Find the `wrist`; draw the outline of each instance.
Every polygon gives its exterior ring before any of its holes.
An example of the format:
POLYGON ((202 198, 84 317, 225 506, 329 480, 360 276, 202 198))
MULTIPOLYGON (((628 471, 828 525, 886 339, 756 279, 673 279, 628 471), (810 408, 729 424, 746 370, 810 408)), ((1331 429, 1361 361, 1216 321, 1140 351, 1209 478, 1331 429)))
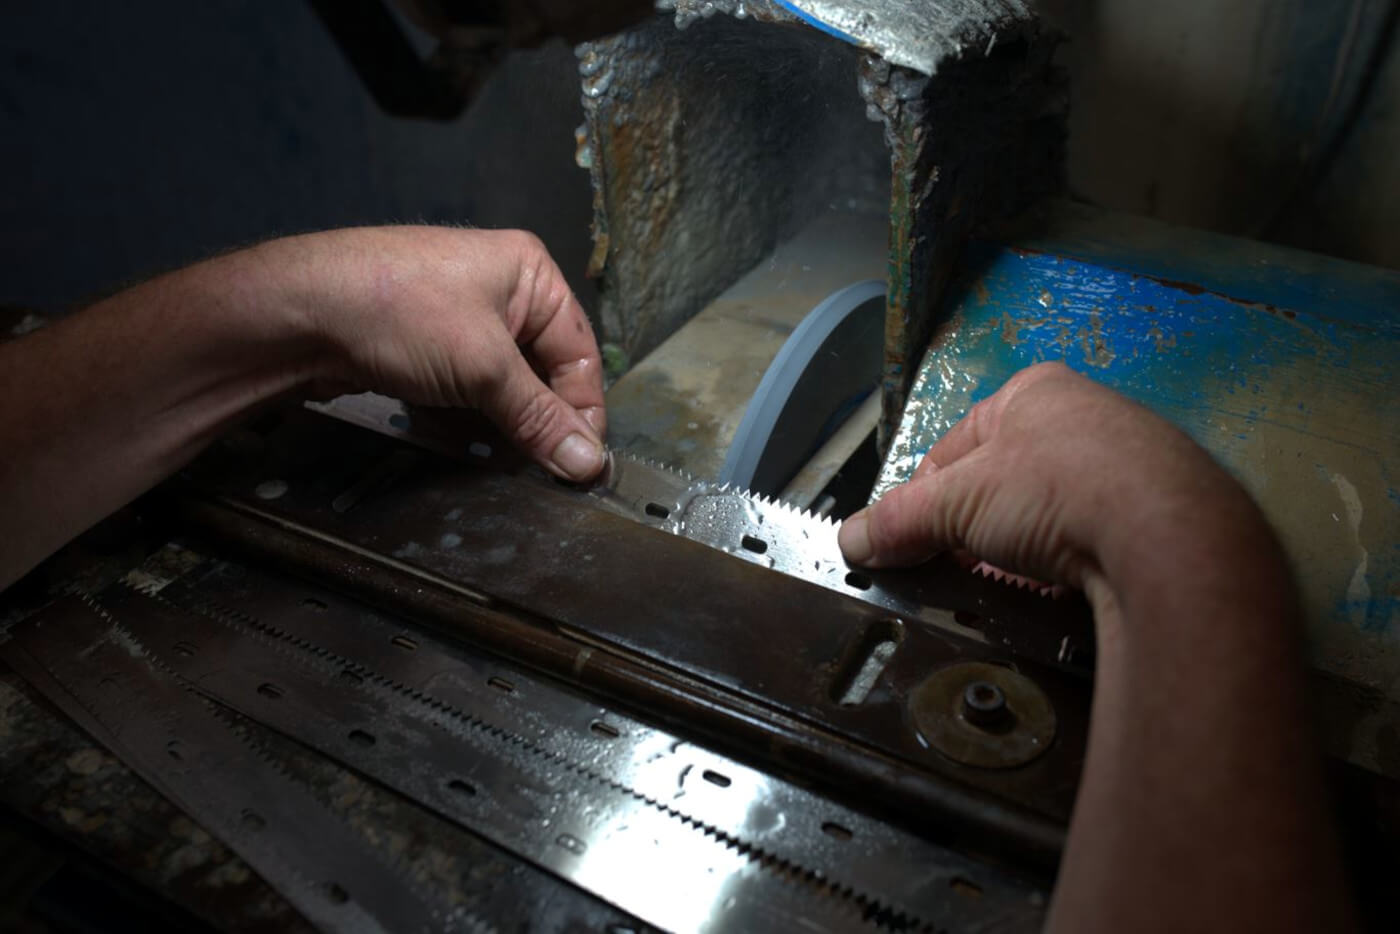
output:
POLYGON ((337 378, 343 353, 335 332, 329 325, 326 309, 337 301, 326 283, 343 284, 343 277, 327 276, 323 263, 318 260, 313 238, 295 237, 260 244, 214 260, 223 265, 209 283, 215 288, 224 288, 232 299, 227 309, 239 334, 264 345, 268 360, 282 372, 288 389, 305 386, 337 378))
POLYGON ((1101 486, 1095 514, 1101 517, 1088 536, 1088 554, 1101 579, 1097 585, 1101 592, 1111 592, 1128 629, 1156 629, 1164 639, 1191 628, 1218 638, 1263 629, 1276 634, 1297 620, 1296 594, 1288 561, 1269 523, 1245 490, 1207 455, 1181 436, 1182 444, 1168 448, 1146 469, 1124 473, 1101 486), (1138 621, 1148 616, 1164 617, 1161 626, 1142 626, 1138 621))

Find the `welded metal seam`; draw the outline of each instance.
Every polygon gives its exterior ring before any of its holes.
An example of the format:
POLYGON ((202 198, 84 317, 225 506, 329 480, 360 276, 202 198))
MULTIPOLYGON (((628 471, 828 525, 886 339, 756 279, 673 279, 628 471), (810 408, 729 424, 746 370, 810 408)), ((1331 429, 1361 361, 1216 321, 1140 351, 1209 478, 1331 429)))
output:
POLYGON ((251 629, 255 638, 303 664, 300 656, 309 653, 327 665, 319 666, 326 675, 349 669, 363 680, 349 687, 366 689, 370 684, 397 697, 404 697, 447 719, 446 723, 436 715, 425 718, 432 724, 484 751, 490 751, 461 727, 481 732, 555 764, 594 783, 648 805, 734 851, 781 880, 823 896, 851 903, 862 921, 887 930, 938 934, 943 930, 934 923, 835 880, 786 857, 732 835, 704 821, 571 760, 560 753, 538 746, 528 739, 378 673, 371 668, 233 608, 203 597, 195 605, 176 604, 160 595, 151 598, 176 610, 193 610, 218 623, 251 629), (301 652, 286 651, 286 645, 293 646, 301 652))

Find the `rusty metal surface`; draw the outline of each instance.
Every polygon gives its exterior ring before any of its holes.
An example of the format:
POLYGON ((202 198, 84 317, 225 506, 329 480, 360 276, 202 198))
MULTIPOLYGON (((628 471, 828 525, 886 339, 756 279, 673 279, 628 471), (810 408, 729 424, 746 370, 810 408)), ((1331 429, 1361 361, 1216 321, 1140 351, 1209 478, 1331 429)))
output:
POLYGON ((1034 682, 1005 666, 972 662, 952 665, 935 671, 911 693, 909 702, 917 729, 930 745, 959 762, 987 768, 1012 768, 1033 760, 1052 745, 1056 729, 1056 717, 1052 703, 1034 682))
POLYGON ((677 3, 674 23, 663 18, 579 49, 586 121, 579 131, 578 162, 591 172, 594 195, 592 274, 602 278, 602 330, 614 376, 657 345, 829 202, 876 203, 889 215, 889 289, 880 439, 886 444, 936 317, 948 270, 969 231, 1062 186, 1064 94, 1059 73, 1049 62, 1055 42, 1019 4, 882 4, 862 18, 850 4, 677 3), (888 49, 901 62, 910 42, 942 47, 934 77, 859 49, 888 49), (885 151, 865 118, 883 123, 885 151))
POLYGON ((1271 246, 1062 204, 1029 231, 1009 232, 1003 246, 986 243, 971 251, 952 292, 948 319, 935 336, 875 493, 909 477, 929 445, 1020 368, 1044 360, 1057 360, 1129 395, 1181 427, 1229 469, 1260 503, 1293 559, 1303 599, 1316 699, 1329 752, 1369 768, 1400 778, 1400 477, 1400 399, 1395 392, 1396 361, 1400 356, 1400 274, 1271 246))
POLYGON ((869 56, 862 63, 859 90, 882 121, 891 158, 890 258, 880 434, 881 450, 889 445, 927 343, 946 312, 941 307, 943 294, 967 236, 978 227, 1016 212, 1043 196, 1058 191, 1063 185, 1065 91, 1062 73, 1050 63, 1056 38, 1049 34, 981 58, 950 65, 934 80, 869 56))
POLYGON ((883 211, 887 200, 886 161, 877 130, 865 118, 863 104, 853 92, 858 50, 800 24, 768 21, 759 6, 744 21, 728 15, 709 16, 678 30, 671 17, 661 16, 633 30, 579 48, 586 123, 580 133, 579 163, 591 171, 595 198, 593 274, 602 278, 602 338, 636 361, 642 357, 817 214, 834 205, 883 211))

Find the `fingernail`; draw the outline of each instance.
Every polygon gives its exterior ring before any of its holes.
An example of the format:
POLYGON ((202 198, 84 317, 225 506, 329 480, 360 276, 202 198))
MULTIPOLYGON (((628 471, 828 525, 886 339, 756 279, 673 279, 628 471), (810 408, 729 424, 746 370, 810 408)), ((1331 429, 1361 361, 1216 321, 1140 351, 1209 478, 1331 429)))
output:
POLYGON ((870 542, 868 524, 868 509, 857 512, 847 519, 840 528, 838 535, 838 542, 845 557, 850 563, 860 565, 869 561, 873 556, 873 548, 870 542))
POLYGON ((576 433, 570 435, 556 447, 551 456, 551 460, 555 467, 570 479, 581 482, 590 479, 600 471, 603 461, 603 451, 601 447, 581 434, 576 433))

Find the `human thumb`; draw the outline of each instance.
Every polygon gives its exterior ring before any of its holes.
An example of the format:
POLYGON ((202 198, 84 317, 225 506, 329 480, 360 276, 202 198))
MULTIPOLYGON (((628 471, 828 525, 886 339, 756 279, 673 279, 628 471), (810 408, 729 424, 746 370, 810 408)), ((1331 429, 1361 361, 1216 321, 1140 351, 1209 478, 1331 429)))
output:
POLYGON ((597 476, 604 464, 604 448, 595 431, 583 414, 563 400, 541 381, 518 351, 494 391, 488 392, 482 402, 483 411, 503 433, 541 465, 559 477, 576 482, 585 482, 597 476))

